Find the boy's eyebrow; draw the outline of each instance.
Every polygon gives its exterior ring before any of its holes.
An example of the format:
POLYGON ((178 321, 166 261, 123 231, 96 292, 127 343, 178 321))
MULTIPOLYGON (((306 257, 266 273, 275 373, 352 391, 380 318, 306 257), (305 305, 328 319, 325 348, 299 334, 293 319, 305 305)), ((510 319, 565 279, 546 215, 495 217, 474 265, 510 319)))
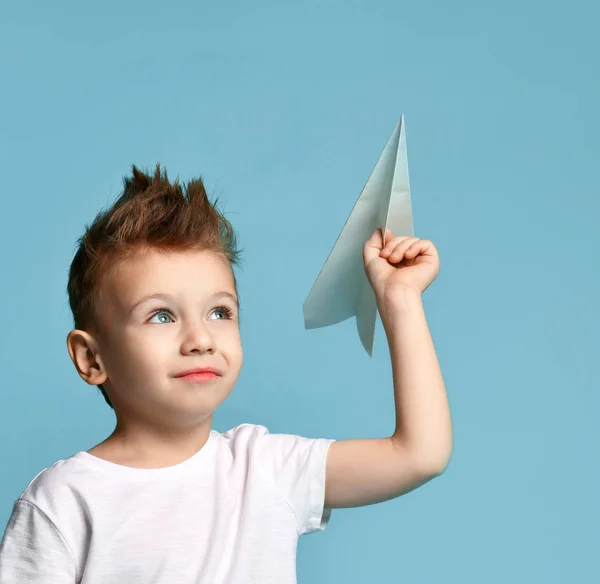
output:
MULTIPOLYGON (((128 314, 131 314, 138 306, 147 301, 152 299, 173 300, 173 298, 171 295, 164 293, 154 293, 143 297, 139 300, 129 309, 128 314)), ((233 301, 239 309, 239 305, 237 297, 229 292, 225 291, 221 291, 214 294, 212 298, 216 300, 223 298, 228 298, 233 301)))
POLYGON ((221 291, 214 294, 213 297, 216 300, 223 298, 228 298, 234 302, 237 308, 238 307, 239 309, 239 303, 237 297, 229 292, 225 291, 221 291))

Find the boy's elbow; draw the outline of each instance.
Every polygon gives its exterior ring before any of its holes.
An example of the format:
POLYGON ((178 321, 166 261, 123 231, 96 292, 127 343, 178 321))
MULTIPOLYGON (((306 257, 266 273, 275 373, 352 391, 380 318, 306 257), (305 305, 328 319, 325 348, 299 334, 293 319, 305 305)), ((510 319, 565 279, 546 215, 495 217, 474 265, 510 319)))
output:
POLYGON ((449 465, 452 455, 452 450, 450 452, 441 456, 437 456, 423 457, 422 462, 422 468, 424 473, 432 478, 439 476, 444 473, 449 465))

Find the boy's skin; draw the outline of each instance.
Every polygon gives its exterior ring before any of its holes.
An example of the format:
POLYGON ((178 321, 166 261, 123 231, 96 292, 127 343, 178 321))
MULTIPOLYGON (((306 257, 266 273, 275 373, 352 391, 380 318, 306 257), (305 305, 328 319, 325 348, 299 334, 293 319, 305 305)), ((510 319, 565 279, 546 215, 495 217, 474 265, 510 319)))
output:
MULTIPOLYGON (((238 378, 243 359, 233 275, 228 262, 213 252, 192 251, 164 254, 153 251, 118 266, 112 276, 102 283, 102 299, 98 311, 101 334, 93 336, 82 330, 72 330, 67 337, 68 351, 82 379, 92 385, 103 384, 118 418, 113 434, 88 452, 116 464, 140 468, 154 468, 175 465, 194 455, 208 441, 214 410, 227 398, 238 378), (210 382, 197 383, 175 378, 183 370, 202 366, 218 368, 223 374, 210 382), (154 293, 170 294, 172 298, 150 299, 129 312, 140 299, 154 293)), ((379 439, 340 440, 332 443, 327 458, 325 508, 353 507, 385 501, 412 490, 443 472, 452 452, 452 429, 444 382, 424 314, 421 295, 437 275, 440 266, 437 251, 431 242, 413 237, 394 237, 388 229, 384 243, 378 229, 362 247, 366 273, 374 291, 391 352, 397 425, 392 435, 379 439)))

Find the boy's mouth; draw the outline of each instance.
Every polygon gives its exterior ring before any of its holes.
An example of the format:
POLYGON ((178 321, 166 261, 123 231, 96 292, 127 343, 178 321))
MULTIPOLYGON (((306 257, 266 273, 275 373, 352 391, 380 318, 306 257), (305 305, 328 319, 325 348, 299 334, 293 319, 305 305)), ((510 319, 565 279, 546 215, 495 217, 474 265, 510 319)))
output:
POLYGON ((209 381, 221 376, 222 376, 222 372, 214 367, 199 367, 201 368, 196 368, 185 370, 175 375, 176 379, 177 378, 183 379, 187 381, 209 381))

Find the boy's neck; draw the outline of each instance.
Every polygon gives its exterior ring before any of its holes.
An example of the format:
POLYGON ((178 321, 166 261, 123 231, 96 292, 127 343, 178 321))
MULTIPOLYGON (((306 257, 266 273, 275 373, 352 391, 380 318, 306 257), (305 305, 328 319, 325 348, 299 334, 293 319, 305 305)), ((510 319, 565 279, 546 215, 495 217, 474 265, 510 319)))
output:
POLYGON ((147 469, 173 466, 190 458, 200 450, 207 442, 210 434, 212 421, 212 415, 197 426, 187 430, 161 430, 130 424, 126 425, 118 422, 114 431, 107 439, 90 449, 88 453, 101 459, 124 466, 147 469))

